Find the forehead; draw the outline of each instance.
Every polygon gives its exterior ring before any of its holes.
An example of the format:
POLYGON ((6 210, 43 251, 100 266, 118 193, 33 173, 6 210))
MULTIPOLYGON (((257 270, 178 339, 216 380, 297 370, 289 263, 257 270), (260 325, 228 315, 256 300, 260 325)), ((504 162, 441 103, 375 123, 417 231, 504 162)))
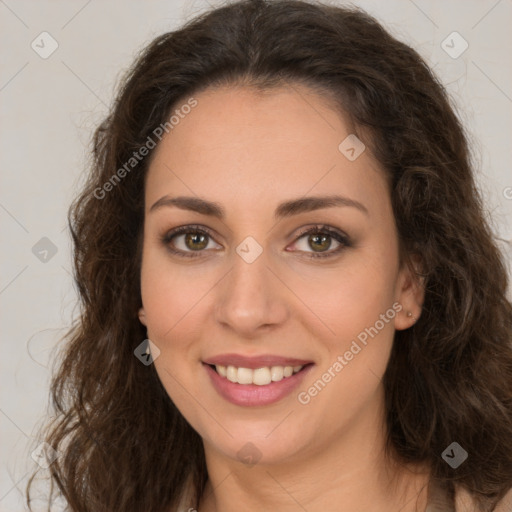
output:
POLYGON ((341 114, 333 109, 326 100, 311 90, 299 85, 262 92, 249 88, 237 87, 206 90, 193 96, 198 104, 178 121, 159 144, 148 172, 146 187, 146 204, 151 205, 164 194, 201 196, 252 204, 259 198, 259 202, 306 195, 310 192, 321 194, 342 193, 357 200, 375 200, 383 191, 383 174, 367 150, 351 162, 338 146, 351 134, 351 126, 341 114))

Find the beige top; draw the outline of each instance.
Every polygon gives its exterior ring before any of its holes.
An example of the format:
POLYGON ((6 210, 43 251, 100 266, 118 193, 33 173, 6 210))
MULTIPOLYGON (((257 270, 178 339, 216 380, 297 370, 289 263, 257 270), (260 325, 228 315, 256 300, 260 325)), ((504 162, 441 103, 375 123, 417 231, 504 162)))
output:
MULTIPOLYGON (((464 490, 460 490, 456 495, 456 512, 476 512, 475 504, 469 493, 464 490)), ((512 512, 512 488, 499 503, 496 507, 493 512, 512 512)))
MULTIPOLYGON (((429 489, 428 505, 425 512, 480 512, 476 507, 475 500, 467 490, 460 488, 455 492, 455 505, 451 504, 448 494, 443 488, 439 487, 436 483, 432 482, 429 489)), ((512 512, 512 488, 495 508, 493 512, 512 512)))
MULTIPOLYGON (((455 508, 450 502, 447 492, 442 488, 432 482, 429 489, 428 504, 425 512, 479 512, 474 501, 469 492, 464 489, 459 489, 455 495, 455 508)), ((193 503, 192 500, 193 494, 191 485, 189 485, 182 499, 178 508, 178 512, 198 512, 192 507, 193 503)), ((512 489, 511 489, 499 503, 493 512, 512 512, 512 489)))

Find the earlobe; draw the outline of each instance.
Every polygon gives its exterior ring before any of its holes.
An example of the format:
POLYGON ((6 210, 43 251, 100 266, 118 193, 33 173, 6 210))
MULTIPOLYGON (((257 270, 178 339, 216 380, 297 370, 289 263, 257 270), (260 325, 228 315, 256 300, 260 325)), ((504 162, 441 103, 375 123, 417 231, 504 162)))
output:
POLYGON ((414 268, 407 266, 401 271, 397 285, 397 301, 401 304, 403 308, 395 318, 395 330, 403 330, 408 328, 415 324, 421 315, 421 311, 424 300, 424 278, 416 274, 421 271, 419 257, 412 257, 414 268))
POLYGON ((142 306, 139 310, 138 315, 139 320, 143 325, 147 327, 146 320, 145 311, 143 307, 142 306))

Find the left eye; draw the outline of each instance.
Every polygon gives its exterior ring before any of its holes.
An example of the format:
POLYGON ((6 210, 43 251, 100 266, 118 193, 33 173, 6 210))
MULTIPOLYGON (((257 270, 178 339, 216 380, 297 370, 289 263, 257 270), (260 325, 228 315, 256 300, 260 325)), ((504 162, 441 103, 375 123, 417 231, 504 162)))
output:
MULTIPOLYGON (((195 257, 200 256, 204 249, 207 249, 209 241, 213 241, 213 237, 211 232, 205 228, 197 226, 183 226, 169 232, 162 237, 162 241, 173 254, 185 257, 195 257), (176 247, 175 239, 179 239, 182 237, 184 245, 181 249, 176 247)), ((308 252, 306 246, 306 250, 300 248, 299 252, 305 252, 307 257, 313 258, 324 257, 329 257, 338 254, 345 248, 352 245, 347 235, 326 226, 315 226, 304 231, 299 235, 295 244, 296 246, 299 240, 307 238, 306 243, 311 247, 316 247, 319 251, 308 252), (328 251, 332 243, 332 238, 338 242, 338 246, 335 250, 328 251)))
POLYGON ((306 237, 306 244, 310 247, 315 247, 320 250, 307 254, 307 257, 316 258, 328 257, 336 255, 341 252, 345 248, 351 246, 351 242, 347 236, 326 226, 309 228, 299 236, 298 241, 306 237), (338 246, 335 250, 328 251, 332 243, 332 239, 336 240, 338 246))

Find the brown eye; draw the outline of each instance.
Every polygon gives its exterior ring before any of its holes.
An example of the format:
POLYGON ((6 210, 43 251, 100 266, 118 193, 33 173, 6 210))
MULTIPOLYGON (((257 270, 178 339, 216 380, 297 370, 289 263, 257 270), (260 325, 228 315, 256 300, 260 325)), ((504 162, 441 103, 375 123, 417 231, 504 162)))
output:
POLYGON ((182 226, 169 232, 162 237, 162 243, 174 254, 185 257, 193 257, 200 256, 203 251, 208 247, 208 243, 213 240, 210 232, 206 228, 191 226, 182 226))
POLYGON ((197 233, 191 234, 189 233, 184 235, 184 240, 186 247, 192 250, 197 250, 204 249, 207 245, 207 237, 209 236, 201 233, 197 233), (205 242, 206 239, 206 244, 205 242))
POLYGON ((303 231, 297 240, 307 237, 304 249, 300 249, 307 253, 305 257, 316 258, 325 258, 337 255, 346 248, 352 245, 348 236, 327 226, 316 226, 303 231), (338 247, 333 250, 328 251, 332 244, 332 238, 338 243, 338 247), (307 251, 308 248, 313 249, 313 252, 307 251))
POLYGON ((315 234, 313 235, 309 235, 308 239, 308 243, 313 247, 318 248, 322 252, 330 248, 332 240, 330 235, 323 235, 315 234))

